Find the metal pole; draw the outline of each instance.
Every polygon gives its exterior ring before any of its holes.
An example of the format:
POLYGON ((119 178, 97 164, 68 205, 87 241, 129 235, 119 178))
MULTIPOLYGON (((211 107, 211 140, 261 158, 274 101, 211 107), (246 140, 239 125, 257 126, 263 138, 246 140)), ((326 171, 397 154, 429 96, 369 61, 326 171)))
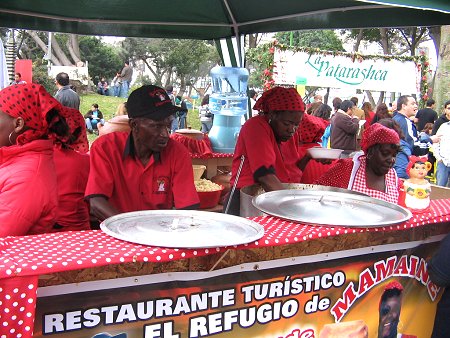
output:
POLYGON ((49 77, 51 73, 51 69, 52 61, 51 63, 52 53, 52 32, 49 32, 48 35, 48 44, 47 57, 48 65, 47 63, 48 71, 48 72, 49 77))

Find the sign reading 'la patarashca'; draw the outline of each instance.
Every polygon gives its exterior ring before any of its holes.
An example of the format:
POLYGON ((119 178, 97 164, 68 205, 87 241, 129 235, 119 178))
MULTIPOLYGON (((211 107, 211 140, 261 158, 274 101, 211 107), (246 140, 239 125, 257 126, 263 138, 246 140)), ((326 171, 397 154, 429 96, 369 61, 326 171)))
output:
POLYGON ((338 56, 318 54, 311 54, 303 52, 281 51, 276 49, 274 55, 275 67, 274 79, 276 84, 289 84, 296 85, 298 79, 306 79, 306 85, 309 86, 356 89, 380 91, 400 92, 404 94, 410 94, 419 92, 420 75, 417 69, 415 62, 411 61, 385 60, 380 59, 360 60, 345 56, 338 56))

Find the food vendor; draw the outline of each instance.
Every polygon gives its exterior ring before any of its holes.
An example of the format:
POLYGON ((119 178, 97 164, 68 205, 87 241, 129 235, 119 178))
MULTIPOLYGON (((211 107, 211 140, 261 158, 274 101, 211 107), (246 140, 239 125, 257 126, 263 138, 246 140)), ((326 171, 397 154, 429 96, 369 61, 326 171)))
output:
POLYGON ((131 132, 113 132, 98 138, 92 145, 90 153, 90 173, 86 190, 85 198, 89 201, 92 215, 101 221, 118 213, 142 210, 176 209, 195 209, 199 204, 199 199, 194 184, 192 165, 188 151, 183 145, 169 138, 171 124, 178 107, 174 106, 164 89, 151 85, 147 85, 133 91, 128 98, 127 107, 131 132))
POLYGON ((0 91, 0 237, 27 235, 51 232, 54 227, 57 204, 57 184, 53 159, 53 140, 66 139, 68 135, 67 125, 60 125, 63 119, 59 113, 60 103, 51 96, 42 86, 35 84, 21 84, 10 86, 0 91), (51 119, 46 120, 51 113, 51 119))
POLYGON ((299 93, 293 88, 275 87, 263 93, 256 103, 253 108, 258 110, 262 113, 249 119, 243 126, 238 137, 232 164, 232 174, 230 182, 232 187, 236 181, 236 189, 231 197, 227 196, 224 204, 224 208, 228 207, 228 214, 239 215, 240 211, 240 188, 260 182, 265 191, 284 189, 282 183, 299 183, 302 176, 302 171, 311 158, 301 146, 300 135, 297 131, 301 123, 305 110, 305 106, 299 93), (238 178, 237 173, 241 166, 241 170, 238 178))
POLYGON ((322 176, 315 183, 320 185, 331 186, 357 191, 382 200, 393 203, 397 203, 399 195, 399 180, 393 167, 399 148, 400 139, 397 132, 378 123, 370 126, 363 134, 361 142, 362 154, 360 152, 351 158, 342 159, 337 162, 322 176))

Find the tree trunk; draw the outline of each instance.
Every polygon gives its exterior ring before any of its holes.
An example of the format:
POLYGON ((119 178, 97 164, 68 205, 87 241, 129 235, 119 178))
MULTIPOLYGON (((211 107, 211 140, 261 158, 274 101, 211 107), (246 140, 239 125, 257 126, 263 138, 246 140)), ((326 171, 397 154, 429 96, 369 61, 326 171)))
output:
POLYGON ((69 38, 67 41, 67 47, 69 51, 71 57, 75 63, 76 64, 78 64, 81 60, 79 46, 78 35, 74 34, 69 34, 69 38))
POLYGON ((450 25, 442 26, 441 31, 441 39, 439 48, 440 52, 438 56, 438 65, 436 74, 436 78, 434 92, 433 96, 436 102, 436 107, 438 107, 440 112, 446 100, 450 100, 450 25))
POLYGON ((69 59, 59 45, 53 33, 52 35, 52 52, 53 50, 52 56, 53 54, 54 53, 61 62, 63 66, 72 66, 74 65, 69 59))
MULTIPOLYGON (((27 31, 27 32, 30 36, 43 51, 48 55, 48 47, 46 43, 44 43, 35 31, 27 31)), ((63 65, 62 63, 56 55, 52 53, 51 57, 51 61, 53 65, 59 66, 63 65)), ((53 44, 53 39, 52 42, 53 44)))
POLYGON ((353 48, 353 52, 358 52, 360 44, 363 38, 363 29, 359 29, 359 31, 358 35, 356 39, 356 41, 353 48))

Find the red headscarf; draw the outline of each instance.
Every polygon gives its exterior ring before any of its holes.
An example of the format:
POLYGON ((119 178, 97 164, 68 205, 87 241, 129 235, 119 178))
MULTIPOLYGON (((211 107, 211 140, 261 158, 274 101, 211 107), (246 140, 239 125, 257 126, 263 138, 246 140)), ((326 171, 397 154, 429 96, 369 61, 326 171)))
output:
POLYGON ((254 105, 253 109, 265 112, 266 113, 277 111, 298 111, 305 112, 305 106, 303 101, 301 97, 295 88, 275 87, 265 92, 264 92, 254 105))
MULTIPOLYGON (((84 118, 78 110, 64 106, 60 105, 60 107, 58 108, 60 116, 64 117, 69 127, 69 132, 70 136, 62 138, 54 134, 50 134, 49 137, 53 139, 54 143, 62 145, 63 144, 69 148, 77 151, 81 153, 87 153, 89 150, 89 143, 87 137, 86 130, 86 126, 84 118)), ((54 118, 51 123, 56 122, 54 118)))
POLYGON ((386 127, 378 123, 374 123, 364 131, 361 141, 361 148, 367 155, 367 150, 372 146, 376 144, 400 144, 400 139, 397 132, 394 130, 386 127))
POLYGON ((27 130, 20 134, 17 138, 16 143, 20 145, 39 139, 46 135, 48 130, 48 126, 45 117, 50 110, 60 105, 58 101, 51 96, 41 85, 35 84, 21 84, 7 87, 0 91, 0 110, 10 116, 15 118, 20 117, 24 119, 27 130))

